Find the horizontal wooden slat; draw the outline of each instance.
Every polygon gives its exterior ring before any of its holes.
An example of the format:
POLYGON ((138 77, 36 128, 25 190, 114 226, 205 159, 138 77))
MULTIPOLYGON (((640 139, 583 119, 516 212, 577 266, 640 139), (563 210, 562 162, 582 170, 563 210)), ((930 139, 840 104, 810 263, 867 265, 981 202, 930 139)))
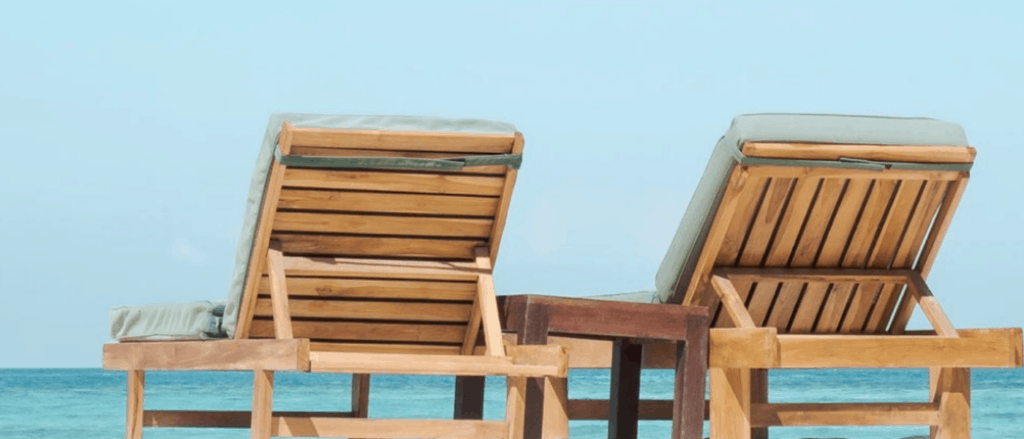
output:
MULTIPOLYGON (((399 157, 433 159, 447 159, 460 158, 476 154, 472 153, 434 152, 402 151, 362 149, 327 148, 322 147, 293 147, 290 154, 298 156, 319 157, 399 157)), ((485 166, 471 166, 449 171, 441 170, 430 170, 434 172, 452 172, 476 174, 505 175, 509 169, 507 165, 487 165, 485 166)))
POLYGON ((375 237, 277 233, 271 237, 281 242, 282 250, 288 254, 354 256, 381 257, 413 257, 455 259, 472 259, 473 249, 487 244, 484 239, 450 239, 375 237))
MULTIPOLYGON (((320 321, 292 321, 293 335, 297 338, 335 340, 378 341, 419 342, 452 343, 461 343, 466 329, 466 325, 449 325, 381 323, 342 322, 320 321)), ((274 331, 272 322, 268 320, 254 320, 252 325, 251 336, 257 338, 267 338, 274 337, 274 331)))
POLYGON ((514 134, 486 134, 451 132, 419 131, 361 130, 346 130, 297 127, 292 130, 292 147, 303 146, 318 147, 418 151, 449 151, 481 153, 508 153, 511 149, 514 138, 514 134))
POLYGON ((558 358, 565 352, 560 346, 514 346, 509 349, 509 357, 504 357, 485 355, 433 355, 411 354, 328 352, 313 351, 310 355, 311 372, 350 373, 420 374, 437 375, 466 375, 470 376, 493 375, 532 376, 567 376, 566 364, 558 358))
POLYGON ((866 426, 889 425, 937 425, 939 420, 938 403, 849 403, 777 404, 755 403, 751 407, 751 424, 756 427, 797 426, 866 426))
MULTIPOLYGON (((143 415, 143 427, 155 428, 251 428, 251 411, 199 411, 177 410, 146 410, 143 415)), ((353 416, 351 412, 297 412, 275 411, 272 416, 279 417, 291 417, 347 418, 353 416)))
POLYGON ((272 230, 278 231, 360 234, 381 235, 451 237, 485 238, 489 236, 493 223, 492 219, 449 218, 379 215, 322 213, 297 212, 277 212, 272 230))
MULTIPOLYGON (((472 304, 439 304, 415 302, 349 301, 335 301, 300 299, 290 299, 289 304, 290 315, 294 318, 324 318, 368 320, 420 321, 462 323, 468 322, 472 304)), ((273 316, 271 299, 258 299, 255 315, 265 317, 273 316)))
MULTIPOLYGON (((334 342, 310 342, 310 351, 331 352, 383 353, 400 354, 450 355, 459 355, 462 347, 458 345, 383 343, 356 343, 334 342)), ((479 346, 477 355, 482 355, 484 351, 484 346, 479 346)))
MULTIPOLYGON (((348 298, 415 299, 426 300, 471 301, 475 298, 476 283, 464 282, 384 280, 307 277, 286 277, 288 296, 314 296, 348 298)), ((269 281, 265 275, 261 280, 259 294, 270 295, 269 281)))
POLYGON ((287 189, 280 191, 278 209, 301 209, 331 211, 398 213, 463 216, 494 216, 497 210, 499 198, 493 197, 442 195, 361 192, 327 190, 287 189))
POLYGON ((852 158, 888 162, 929 163, 973 163, 976 153, 975 148, 959 146, 917 146, 803 143, 745 142, 742 148, 743 155, 750 157, 813 160, 838 160, 842 158, 852 158))
POLYGON ((729 278, 734 281, 760 282, 765 281, 791 281, 832 283, 847 282, 875 282, 884 283, 905 282, 909 276, 914 275, 912 270, 874 270, 844 269, 811 269, 789 268, 716 268, 715 273, 729 278))
POLYGON ((505 437, 504 432, 506 425, 504 421, 459 420, 376 419, 325 417, 273 417, 271 425, 271 437, 354 437, 371 439, 386 438, 432 437, 458 439, 497 438, 505 437))
POLYGON ((500 176, 458 175, 419 173, 411 172, 391 172, 319 169, 288 167, 285 172, 284 187, 359 190, 386 192, 421 193, 430 194, 493 196, 499 196, 503 188, 505 178, 500 176))
MULTIPOLYGON (((225 340, 190 342, 167 341, 155 342, 108 343, 103 346, 103 365, 104 369, 125 370, 178 370, 182 369, 199 370, 293 370, 308 371, 309 351, 309 340, 290 339, 292 340, 225 340)), ((271 323, 267 328, 270 338, 275 334, 271 323)))
POLYGON ((321 276, 398 279, 461 281, 476 281, 479 275, 489 271, 478 268, 474 262, 450 262, 340 258, 318 258, 285 256, 285 268, 287 276, 321 276))
MULTIPOLYGON (((607 420, 609 413, 609 400, 581 399, 569 399, 567 402, 567 411, 569 420, 607 420)), ((672 416, 673 400, 639 400, 639 420, 671 420, 672 416)))
POLYGON ((920 181, 924 180, 947 181, 957 180, 965 176, 967 172, 959 171, 938 171, 899 169, 890 169, 881 171, 869 169, 839 168, 809 167, 766 165, 751 165, 746 167, 750 177, 781 178, 825 178, 842 179, 903 180, 920 181))

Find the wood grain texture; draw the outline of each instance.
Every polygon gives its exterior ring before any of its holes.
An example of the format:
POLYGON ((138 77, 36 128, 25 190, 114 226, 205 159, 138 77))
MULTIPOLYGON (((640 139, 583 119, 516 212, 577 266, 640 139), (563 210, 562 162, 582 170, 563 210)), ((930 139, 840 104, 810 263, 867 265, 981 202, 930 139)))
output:
MULTIPOLYGON (((489 244, 490 251, 489 255, 492 264, 496 262, 501 242, 516 180, 519 171, 513 169, 509 169, 506 176, 494 222, 490 235, 491 238, 489 244)), ((514 140, 511 151, 512 154, 521 154, 524 148, 524 139, 522 134, 518 132, 514 135, 514 140)))
POLYGON ((489 219, 424 217, 380 215, 293 212, 278 212, 274 225, 274 231, 381 235, 402 236, 456 237, 489 238, 493 221, 489 219))
MULTIPOLYGON (((289 370, 308 371, 309 341, 294 339, 292 340, 216 340, 193 342, 164 341, 160 342, 106 343, 103 350, 103 369, 124 370, 252 370, 256 369, 271 370, 289 370)), ((268 337, 273 337, 273 326, 268 321, 267 332, 268 337)))
POLYGON ((141 439, 143 434, 144 419, 145 372, 142 370, 127 370, 127 377, 126 429, 125 436, 126 439, 141 439))
POLYGON ((931 367, 930 372, 930 395, 932 403, 938 405, 938 422, 930 430, 930 438, 935 439, 971 438, 971 396, 970 391, 971 373, 969 368, 943 368, 931 367))
POLYGON ((912 146, 886 145, 844 144, 780 142, 745 142, 741 149, 744 155, 749 157, 833 161, 845 158, 887 162, 936 163, 973 163, 976 155, 975 149, 970 147, 937 145, 933 146, 910 145, 912 146))
POLYGON ((501 421, 455 420, 374 419, 368 419, 337 417, 291 417, 283 416, 273 418, 271 430, 273 437, 350 437, 371 439, 388 438, 430 437, 460 439, 495 438, 504 438, 505 423, 501 421))
POLYGON ((274 239, 280 240, 284 253, 292 254, 359 257, 386 257, 409 258, 455 259, 467 260, 472 258, 473 249, 486 243, 485 239, 448 239, 359 236, 281 233, 273 235, 274 239))
POLYGON ((824 403, 802 404, 798 403, 772 404, 761 403, 752 405, 752 424, 761 427, 828 426, 867 426, 890 425, 934 425, 938 423, 938 405, 931 403, 824 403))
MULTIPOLYGON (((291 276, 285 279, 289 297, 314 297, 360 299, 400 299, 473 302, 476 294, 476 282, 419 281, 309 277, 291 276)), ((270 295, 269 278, 265 277, 261 281, 259 292, 262 295, 270 295)))
POLYGON ((281 191, 278 205, 279 209, 294 209, 341 212, 367 212, 408 214, 495 217, 499 204, 499 198, 492 197, 417 194, 298 189, 286 188, 281 191))
MULTIPOLYGON (((471 305, 467 304, 375 301, 333 301, 298 299, 290 299, 291 316, 299 318, 322 318, 368 320, 382 320, 420 322, 440 322, 459 323, 469 321, 471 305)), ((268 317, 272 315, 271 300, 261 299, 257 303, 255 315, 259 317, 268 317)))
POLYGON ((749 369, 732 369, 710 368, 710 434, 712 438, 733 439, 751 439, 751 386, 749 369))
POLYGON ((280 243, 276 241, 272 241, 269 246, 267 258, 268 278, 270 285, 270 314, 273 318, 276 339, 293 339, 291 314, 289 306, 289 301, 284 268, 283 256, 280 243))
MULTIPOLYGON (((295 337, 307 339, 329 340, 365 341, 421 342, 432 343, 461 343, 463 339, 466 328, 464 324, 384 323, 371 323, 340 321, 293 321, 293 329, 295 337)), ((273 337, 274 331, 272 322, 264 320, 255 320, 252 325, 251 336, 255 338, 268 338, 273 337)))
POLYGON ((305 127, 292 129, 292 143, 297 146, 336 148, 348 148, 384 150, 462 152, 483 153, 508 153, 511 149, 514 137, 506 134, 487 134, 452 132, 420 131, 362 130, 328 129, 305 127))
POLYGON ((323 276, 413 280, 476 281, 481 271, 474 262, 445 262, 435 261, 343 258, 309 257, 291 257, 285 256, 285 268, 287 276, 323 276))
POLYGON ((498 176, 440 174, 405 172, 393 172, 350 170, 327 170, 311 168, 288 168, 284 174, 283 185, 288 188, 312 188, 385 192, 418 193, 440 195, 470 195, 498 197, 504 191, 505 177, 498 176))
POLYGON ((273 394, 274 378, 274 371, 254 370, 254 378, 252 408, 251 425, 250 427, 251 431, 250 437, 253 439, 268 439, 272 436, 271 427, 273 394))

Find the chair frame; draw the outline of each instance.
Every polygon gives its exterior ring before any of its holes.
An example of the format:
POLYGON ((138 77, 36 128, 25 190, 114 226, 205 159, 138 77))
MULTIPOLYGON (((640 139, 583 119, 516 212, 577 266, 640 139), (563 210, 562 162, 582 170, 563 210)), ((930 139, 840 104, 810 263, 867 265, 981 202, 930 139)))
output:
MULTIPOLYGON (((103 345, 103 368, 128 371, 126 439, 141 439, 143 427, 251 428, 251 438, 288 437, 353 437, 376 438, 425 437, 466 438, 518 438, 522 436, 523 401, 527 377, 566 377, 568 360, 564 348, 556 346, 504 346, 491 274, 517 171, 508 169, 488 246, 476 247, 473 262, 416 260, 327 258, 287 255, 271 232, 287 167, 275 158, 270 171, 234 339, 210 341, 122 342, 103 345), (294 275, 333 276, 368 276, 385 279, 414 279, 475 281, 476 290, 463 345, 450 351, 424 350, 423 354, 381 345, 363 345, 364 352, 348 352, 322 348, 323 343, 294 337, 287 278, 294 275), (505 420, 455 420, 367 419, 370 375, 376 373, 509 377, 505 420), (253 402, 251 411, 222 411, 144 410, 145 372, 151 370, 253 370, 253 402), (353 374, 352 410, 345 412, 273 412, 272 405, 275 371, 353 374), (273 320, 273 339, 254 339, 253 328, 261 274, 267 273, 273 320)), ((408 150, 452 140, 472 149, 482 136, 423 132, 337 130, 312 128, 296 128, 285 122, 278 139, 278 148, 285 157, 293 145, 320 147, 352 143, 364 149, 395 142, 408 150)), ((519 133, 506 137, 514 154, 522 153, 523 139, 519 133)))

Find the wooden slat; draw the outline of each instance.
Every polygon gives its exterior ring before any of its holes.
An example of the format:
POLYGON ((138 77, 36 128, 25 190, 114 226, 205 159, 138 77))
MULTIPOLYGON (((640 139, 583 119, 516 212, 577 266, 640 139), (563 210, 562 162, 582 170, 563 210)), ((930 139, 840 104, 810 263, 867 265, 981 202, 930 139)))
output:
POLYGON ((914 272, 910 270, 902 270, 823 268, 740 268, 725 267, 715 269, 714 274, 734 280, 744 280, 749 282, 782 281, 818 282, 827 283, 864 282, 876 281, 883 282, 906 281, 914 272))
MULTIPOLYGON (((769 179, 756 179, 745 183, 751 188, 743 195, 744 201, 736 209, 729 223, 728 230, 722 238, 722 243, 715 259, 715 266, 734 266, 739 260, 740 254, 747 236, 753 226, 760 202, 768 189, 769 179)), ((713 318, 712 324, 717 327, 728 327, 736 324, 731 318, 731 313, 723 312, 724 304, 719 304, 718 316, 713 318)), ((736 290, 739 303, 744 304, 750 291, 750 282, 745 282, 733 283, 732 287, 736 290)))
POLYGON ((403 419, 370 419, 335 417, 274 417, 271 429, 273 437, 354 437, 370 439, 383 438, 433 437, 459 439, 494 438, 504 437, 505 422, 499 421, 465 420, 425 420, 403 419))
POLYGON ((477 346, 478 337, 482 323, 482 317, 479 297, 476 297, 471 307, 469 320, 466 333, 461 348, 460 353, 464 355, 471 355, 477 346))
POLYGON ((930 163, 973 163, 976 153, 975 148, 959 146, 918 146, 846 144, 759 142, 745 142, 742 147, 743 154, 749 157, 811 160, 827 160, 831 161, 847 158, 887 162, 930 163))
MULTIPOLYGON (((417 324, 382 323, 338 322, 327 321, 293 321, 293 332, 297 338, 328 340, 420 342, 449 343, 461 343, 465 330, 465 325, 417 324)), ((251 336, 255 338, 268 338, 273 337, 273 326, 271 322, 264 320, 255 320, 252 325, 251 336)))
MULTIPOLYGON (((314 157, 399 157, 433 159, 447 159, 460 158, 476 154, 458 153, 434 152, 404 151, 361 149, 328 148, 318 147, 307 147, 297 146, 292 148, 291 155, 314 157)), ((431 170, 431 172, 454 172, 476 174, 504 175, 509 168, 505 165, 467 166, 457 170, 431 170)))
MULTIPOLYGON (((514 187, 519 170, 509 169, 502 190, 499 205, 495 216, 495 220, 490 235, 490 260, 492 264, 496 263, 498 252, 501 242, 514 187)), ((511 151, 514 154, 521 154, 524 148, 524 139, 521 133, 517 132, 515 135, 511 151)))
MULTIPOLYGON (((310 351, 331 352, 387 353, 398 354, 454 355, 459 355, 459 346, 454 345, 434 344, 413 344, 391 343, 355 343, 333 342, 310 342, 310 351)), ((479 351, 478 355, 483 353, 479 351)))
MULTIPOLYGON (((567 401, 568 416, 570 420, 607 420, 609 412, 609 400, 583 399, 571 399, 567 401)), ((672 420, 673 400, 639 400, 639 420, 672 420)))
POLYGON ((466 216, 485 216, 492 217, 496 214, 500 198, 492 197, 391 193, 298 189, 285 189, 281 190, 278 205, 279 209, 301 209, 327 211, 368 212, 415 214, 466 216))
POLYGON ((670 299, 669 303, 681 303, 687 306, 693 305, 699 294, 709 287, 710 273, 725 238, 728 234, 731 222, 737 209, 741 205, 740 200, 753 189, 753 185, 747 185, 748 175, 746 168, 737 167, 733 169, 706 238, 691 279, 681 279, 677 281, 676 291, 670 299))
POLYGON ((824 426, 867 426, 890 425, 936 425, 938 421, 938 404, 930 403, 845 403, 777 404, 752 404, 752 425, 765 427, 824 426))
POLYGON ((312 372, 410 374, 480 376, 486 375, 539 376, 566 376, 565 364, 557 362, 552 356, 564 354, 563 348, 556 346, 515 346, 516 350, 524 352, 532 351, 545 353, 533 357, 544 361, 521 363, 513 361, 523 355, 515 354, 509 357, 482 355, 443 355, 364 353, 311 352, 310 358, 312 372))
POLYGON ((887 179, 921 181, 928 180, 951 181, 958 180, 966 174, 962 171, 939 171, 900 169, 889 169, 883 170, 844 168, 807 167, 791 166, 760 165, 752 165, 748 167, 751 177, 772 178, 823 178, 846 179, 872 179, 883 180, 887 179))
POLYGON ((489 236, 494 221, 487 219, 420 217, 403 216, 292 212, 278 212, 274 224, 274 231, 281 231, 359 234, 382 235, 484 238, 489 236))
MULTIPOLYGON (((825 268, 837 268, 849 241, 851 231, 857 216, 863 205, 869 181, 860 179, 847 181, 845 189, 838 193, 826 193, 824 186, 818 200, 818 205, 837 203, 831 214, 831 220, 825 220, 824 240, 819 248, 806 250, 818 252, 814 266, 825 268), (834 200, 826 200, 826 195, 834 200)), ((811 333, 827 297, 830 287, 829 283, 811 282, 806 285, 788 332, 795 333, 811 333)), ((842 182, 825 180, 825 185, 832 183, 839 186, 843 186, 842 182)))
POLYGON ((495 176, 432 174, 427 173, 339 170, 329 170, 305 168, 287 168, 284 177, 284 186, 291 188, 310 188, 356 190, 391 192, 462 195, 500 196, 504 187, 505 177, 495 176))
MULTIPOLYGON (((767 256, 771 239, 775 236, 777 227, 793 185, 793 179, 772 179, 767 189, 757 215, 754 220, 742 252, 739 258, 738 266, 755 267, 768 263, 767 256)), ((765 284, 757 283, 746 287, 750 292, 747 302, 747 308, 754 323, 759 326, 764 323, 778 288, 778 284, 769 283, 765 284)))
MULTIPOLYGON (((253 242, 252 252, 249 259, 242 298, 235 330, 234 339, 239 340, 248 338, 252 318, 252 314, 256 301, 256 291, 258 280, 264 272, 267 251, 271 234, 281 188, 287 169, 275 159, 272 163, 263 198, 263 202, 253 242)), ((284 122, 278 138, 278 149, 286 156, 290 151, 294 128, 291 124, 284 122)))
MULTIPOLYGON (((893 217, 889 215, 892 211, 891 202, 895 199, 897 182, 889 180, 880 180, 875 183, 871 196, 859 221, 857 233, 853 238, 850 249, 844 262, 844 266, 867 267, 870 263, 871 254, 876 236, 880 236, 887 225, 893 217)), ((837 332, 849 334, 862 332, 867 322, 871 308, 877 298, 881 286, 885 284, 884 280, 860 282, 856 285, 844 284, 839 287, 849 289, 851 296, 848 309, 837 332)))
POLYGON ((780 368, 889 368, 954 367, 1018 367, 1021 341, 1020 328, 1009 329, 959 330, 960 338, 884 335, 874 336, 862 335, 850 336, 800 335, 782 335, 778 336, 780 349, 780 368))
MULTIPOLYGON (((869 193, 857 218, 855 227, 848 241, 846 249, 839 265, 844 268, 861 268, 867 265, 875 236, 881 227, 885 214, 889 212, 889 207, 895 183, 891 181, 881 180, 869 186, 869 193)), ((846 311, 858 288, 862 282, 836 282, 833 286, 823 307, 815 328, 816 333, 838 333, 846 311)), ((847 328, 855 328, 858 332, 863 325, 865 317, 863 314, 857 316, 858 321, 847 328)), ((864 296, 873 296, 878 287, 864 296)))
MULTIPOLYGON (((917 254, 937 208, 938 198, 948 182, 933 182, 902 182, 896 194, 889 218, 879 235, 878 241, 868 266, 879 267, 909 268, 917 254), (897 233, 902 232, 902 239, 897 233), (900 232, 900 226, 905 229, 900 232), (893 242, 899 238, 899 243, 893 242), (909 215, 909 219, 904 220, 909 215)), ((879 285, 879 294, 864 326, 864 333, 879 333, 884 331, 889 323, 901 291, 904 287, 905 281, 879 285)), ((875 287, 867 284, 864 289, 875 287)))
MULTIPOLYGON (((339 298, 417 299, 421 300, 474 301, 476 290, 476 282, 415 281, 305 277, 290 276, 286 278, 287 289, 290 297, 303 296, 315 296, 339 298)), ((269 279, 265 276, 261 281, 259 293, 265 295, 269 294, 269 279)))
MULTIPOLYGON (((103 369, 126 370, 180 370, 184 369, 199 370, 291 370, 308 371, 309 340, 291 339, 293 340, 226 340, 191 342, 168 341, 164 342, 114 343, 105 344, 103 348, 103 369)), ((273 337, 273 325, 267 321, 266 334, 273 337)))
MULTIPOLYGON (((809 214, 820 180, 806 178, 797 180, 794 185, 786 211, 778 226, 775 240, 765 262, 765 267, 781 267, 788 266, 790 261, 795 258, 794 252, 803 229, 803 221, 809 214)), ((792 282, 783 283, 759 281, 758 288, 779 289, 778 293, 773 307, 768 316, 765 326, 780 328, 784 331, 787 329, 798 301, 803 284, 792 282)))
POLYGON ((481 271, 474 262, 446 262, 372 259, 292 257, 285 256, 286 275, 291 276, 324 276, 393 279, 437 280, 450 281, 476 281, 481 271))
MULTIPOLYGON (((290 299, 291 316, 301 318, 323 318, 369 320, 389 320, 443 322, 450 322, 454 323, 465 322, 469 319, 471 304, 444 304, 412 302, 366 301, 334 301, 299 299, 290 299)), ((261 299, 257 303, 256 316, 267 317, 272 315, 271 300, 261 299)))
POLYGON ((268 274, 268 280, 270 284, 270 300, 267 304, 269 313, 273 318, 276 338, 281 339, 293 339, 291 315, 284 267, 283 256, 279 242, 273 240, 269 246, 267 258, 268 274))
POLYGON ((410 257, 456 259, 472 259, 473 249, 487 243, 482 239, 450 239, 377 237, 280 233, 273 235, 273 238, 279 240, 285 253, 311 255, 334 255, 380 257, 410 257))
POLYGON ((292 143, 297 146, 385 150, 467 152, 486 154, 491 153, 508 153, 511 149, 514 138, 511 134, 486 134, 451 132, 419 131, 363 130, 343 130, 300 127, 292 131, 292 143))
MULTIPOLYGON (((250 411, 202 411, 180 410, 146 410, 143 417, 144 427, 169 428, 250 428, 252 416, 250 411)), ((285 411, 274 411, 272 416, 293 418, 304 417, 316 417, 320 418, 335 417, 344 418, 353 416, 352 412, 307 412, 285 411)))

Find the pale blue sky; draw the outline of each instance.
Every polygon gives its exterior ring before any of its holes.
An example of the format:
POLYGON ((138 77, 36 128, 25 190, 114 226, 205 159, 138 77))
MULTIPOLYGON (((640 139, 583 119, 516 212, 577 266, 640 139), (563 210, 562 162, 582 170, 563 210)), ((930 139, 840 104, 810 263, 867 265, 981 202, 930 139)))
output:
POLYGON ((4 140, 0 190, 0 297, 6 310, 0 322, 0 367, 99 366, 101 346, 108 338, 108 309, 123 304, 224 298, 254 158, 269 115, 280 111, 349 114, 405 114, 498 119, 516 124, 526 137, 526 159, 516 190, 496 274, 499 293, 600 294, 648 288, 715 143, 734 115, 751 112, 825 112, 934 117, 962 124, 979 153, 972 179, 931 277, 933 289, 958 327, 1023 325, 1020 274, 1024 266, 1020 175, 1024 134, 1024 8, 1020 2, 757 2, 724 4, 710 1, 614 4, 519 2, 497 4, 430 2, 181 3, 12 2, 0 10, 0 127, 4 140))

